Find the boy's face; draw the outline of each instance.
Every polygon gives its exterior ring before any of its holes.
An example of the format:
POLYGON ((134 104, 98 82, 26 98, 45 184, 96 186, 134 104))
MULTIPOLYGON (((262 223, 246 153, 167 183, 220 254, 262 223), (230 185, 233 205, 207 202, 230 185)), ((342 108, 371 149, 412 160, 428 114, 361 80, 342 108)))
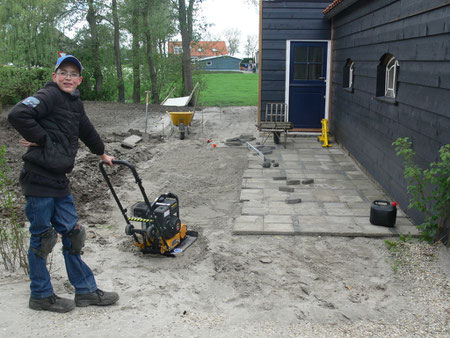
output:
POLYGON ((54 81, 62 91, 70 94, 80 85, 82 81, 82 77, 79 73, 78 67, 72 63, 67 62, 62 64, 52 76, 54 81))

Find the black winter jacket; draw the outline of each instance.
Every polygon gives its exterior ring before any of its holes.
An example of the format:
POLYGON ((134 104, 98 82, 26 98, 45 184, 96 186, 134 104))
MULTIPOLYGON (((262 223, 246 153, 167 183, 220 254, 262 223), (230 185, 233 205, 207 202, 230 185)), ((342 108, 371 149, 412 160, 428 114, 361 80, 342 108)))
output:
POLYGON ((48 82, 43 89, 39 90, 35 95, 20 102, 12 108, 8 115, 8 120, 26 141, 37 143, 38 147, 29 147, 27 151, 23 156, 24 164, 20 177, 23 193, 30 196, 57 197, 63 197, 70 194, 69 181, 66 175, 72 171, 76 154, 78 150, 78 139, 82 140, 94 154, 100 155, 104 154, 104 143, 86 115, 78 90, 75 90, 71 95, 60 90, 56 83, 48 82))

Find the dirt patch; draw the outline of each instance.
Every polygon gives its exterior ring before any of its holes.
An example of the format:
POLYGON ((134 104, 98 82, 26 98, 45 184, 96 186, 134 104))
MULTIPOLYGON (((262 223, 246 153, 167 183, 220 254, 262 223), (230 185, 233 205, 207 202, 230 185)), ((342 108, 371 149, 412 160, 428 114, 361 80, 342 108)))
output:
MULTIPOLYGON (((241 336, 277 337, 282 336, 352 336, 419 335, 443 336, 448 333, 449 303, 448 264, 441 263, 447 249, 412 243, 399 247, 400 253, 388 251, 383 239, 262 236, 231 236, 233 221, 240 213, 239 197, 243 171, 247 168, 247 148, 237 146, 224 146, 225 140, 244 134, 256 134, 256 107, 207 108, 196 110, 190 133, 181 141, 176 130, 171 133, 166 107, 150 106, 147 127, 151 137, 133 149, 121 148, 121 141, 130 134, 143 134, 146 118, 145 105, 86 102, 86 111, 105 141, 108 154, 135 164, 150 200, 170 190, 179 196, 181 219, 190 229, 200 231, 199 240, 181 256, 172 258, 140 254, 124 231, 124 221, 98 169, 99 158, 82 145, 78 154, 76 169, 69 175, 81 221, 89 226, 84 258, 93 269, 100 288, 118 291, 121 298, 118 305, 108 308, 78 308, 73 312, 59 317, 27 309, 28 281, 23 276, 1 270, 0 313, 0 330, 6 335, 48 335, 119 336, 186 336, 218 337, 241 336)), ((107 170, 125 207, 143 199, 128 168, 116 167, 107 170)), ((6 109, 0 114, 0 143, 7 146, 9 162, 16 178, 22 165, 17 133, 6 123, 6 109)), ((52 257, 52 280, 56 293, 68 297, 73 296, 73 290, 67 278, 60 250, 55 248, 52 257)), ((21 198, 18 210, 21 214, 24 202, 21 198)), ((185 106, 170 111, 189 110, 185 106)), ((16 182, 17 196, 21 192, 16 182)))

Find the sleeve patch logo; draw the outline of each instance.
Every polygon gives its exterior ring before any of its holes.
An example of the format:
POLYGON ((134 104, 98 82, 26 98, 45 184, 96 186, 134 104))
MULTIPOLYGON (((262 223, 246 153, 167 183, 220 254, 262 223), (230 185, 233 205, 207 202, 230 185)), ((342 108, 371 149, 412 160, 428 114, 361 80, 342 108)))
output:
POLYGON ((28 107, 32 108, 36 108, 37 106, 40 102, 36 97, 31 96, 23 100, 22 103, 23 104, 28 107))

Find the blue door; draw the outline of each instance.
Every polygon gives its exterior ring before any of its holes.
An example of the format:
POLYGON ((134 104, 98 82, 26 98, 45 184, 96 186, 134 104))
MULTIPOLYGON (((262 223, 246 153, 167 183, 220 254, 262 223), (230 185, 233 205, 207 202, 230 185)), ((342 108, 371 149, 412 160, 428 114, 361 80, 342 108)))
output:
POLYGON ((294 128, 300 128, 304 129, 313 128, 321 128, 321 121, 325 116, 326 79, 327 67, 327 42, 291 42, 290 55, 289 86, 289 121, 293 123, 294 128))

